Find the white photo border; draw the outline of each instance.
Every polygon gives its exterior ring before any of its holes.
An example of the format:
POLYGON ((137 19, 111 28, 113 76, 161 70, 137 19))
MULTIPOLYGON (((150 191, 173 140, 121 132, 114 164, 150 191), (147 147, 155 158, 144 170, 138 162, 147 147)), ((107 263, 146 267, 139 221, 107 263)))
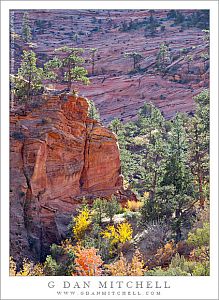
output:
MULTIPOLYGON (((119 299, 218 299, 218 81, 218 1, 179 1, 174 1, 5 1, 1 2, 1 275, 2 299, 119 299), (211 203, 210 212, 211 218, 210 225, 211 231, 210 250, 211 248, 210 261, 211 269, 210 276, 202 277, 164 277, 160 276, 152 277, 76 277, 47 276, 41 277, 10 277, 9 272, 9 156, 9 9, 210 9, 210 15, 210 123, 210 192, 211 203), (152 288, 148 287, 142 290, 129 288, 109 288, 112 281, 114 285, 116 281, 131 282, 135 285, 137 281, 144 281, 144 284, 153 286, 152 288), (62 288, 64 280, 74 283, 77 281, 81 288, 73 289, 75 294, 61 296, 57 294, 57 289, 63 290, 62 288), (108 289, 100 289, 99 282, 110 284, 108 289), (160 289, 160 295, 156 294, 156 282, 164 287, 160 289), (90 281, 90 289, 83 288, 83 281, 90 281), (96 292, 110 292, 102 295, 92 295, 91 291, 96 292), (54 282, 56 286, 52 288, 47 287, 49 282, 54 282), (145 294, 148 290, 150 294, 145 294), (143 293, 138 296, 138 292, 143 293), (154 290, 154 294, 150 293, 154 290), (86 295, 88 291, 90 295, 86 295)), ((50 287, 54 284, 50 283, 50 287)))

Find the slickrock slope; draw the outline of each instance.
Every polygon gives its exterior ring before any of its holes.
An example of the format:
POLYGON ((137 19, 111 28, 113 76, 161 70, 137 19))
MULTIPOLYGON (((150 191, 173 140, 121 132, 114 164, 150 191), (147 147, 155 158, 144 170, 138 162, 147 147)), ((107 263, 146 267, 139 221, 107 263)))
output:
POLYGON ((19 258, 20 252, 24 256, 39 260, 43 258, 48 249, 49 244, 60 241, 66 234, 66 229, 72 215, 82 200, 83 195, 90 198, 97 196, 103 196, 107 197, 115 193, 122 195, 123 191, 123 182, 121 173, 119 151, 115 135, 109 130, 96 121, 88 117, 88 104, 85 98, 67 95, 60 96, 45 96, 45 102, 42 107, 33 109, 27 112, 11 113, 11 119, 10 134, 11 138, 10 145, 11 152, 10 157, 11 162, 10 179, 11 242, 11 254, 15 259, 19 258))
MULTIPOLYGON (((85 49, 86 67, 88 69, 91 83, 88 87, 80 86, 80 94, 93 100, 100 111, 102 122, 107 123, 117 117, 124 121, 135 119, 138 109, 146 102, 151 102, 160 108, 166 117, 170 118, 175 115, 176 111, 190 112, 194 110, 193 96, 209 85, 209 63, 204 61, 200 54, 207 52, 206 44, 203 40, 204 33, 198 27, 182 28, 167 17, 168 10, 155 10, 152 15, 160 24, 154 36, 150 36, 149 32, 145 32, 145 26, 138 25, 136 29, 126 31, 122 30, 124 23, 140 24, 150 18, 150 10, 45 10, 37 11, 31 10, 28 15, 32 29, 33 40, 30 46, 36 53, 41 62, 45 61, 55 55, 55 49, 64 45, 72 47, 81 47, 85 49), (155 67, 156 59, 160 44, 167 42, 170 52, 171 60, 167 74, 163 76, 155 67), (124 57, 125 52, 138 51, 144 58, 141 62, 142 73, 131 74, 133 63, 132 59, 124 57), (95 63, 95 73, 91 74, 90 48, 97 48, 95 63), (188 71, 187 54, 193 58, 188 71), (182 55, 182 48, 185 53, 182 55)), ((16 56, 14 67, 15 71, 19 65, 19 58, 23 49, 28 47, 18 37, 13 40, 12 47, 16 56)), ((23 10, 12 12, 11 17, 14 31, 21 36, 23 10)), ((195 10, 180 10, 186 16, 191 15, 195 10)), ((64 86, 59 84, 53 86, 58 89, 64 86)))

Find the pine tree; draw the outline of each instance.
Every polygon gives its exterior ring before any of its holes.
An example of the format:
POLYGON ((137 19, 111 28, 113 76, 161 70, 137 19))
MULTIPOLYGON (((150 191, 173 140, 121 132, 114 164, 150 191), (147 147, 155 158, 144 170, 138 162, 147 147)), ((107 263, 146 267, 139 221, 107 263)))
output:
POLYGON ((92 217, 95 222, 100 225, 102 224, 102 220, 105 215, 106 211, 107 202, 106 199, 97 198, 93 203, 92 210, 93 208, 93 215, 92 217))
POLYGON ((184 115, 177 113, 173 121, 171 130, 168 135, 168 158, 166 162, 164 174, 162 184, 163 187, 170 187, 172 190, 172 196, 169 200, 171 204, 171 208, 173 212, 172 217, 169 221, 176 235, 176 241, 180 240, 182 236, 182 227, 192 221, 188 216, 191 211, 192 210, 195 198, 195 190, 193 182, 193 178, 192 174, 188 165, 188 140, 185 128, 186 119, 184 115))
POLYGON ((82 55, 85 51, 81 48, 73 48, 66 46, 60 48, 56 49, 56 53, 60 56, 59 57, 55 59, 59 60, 59 66, 57 72, 60 68, 61 69, 64 76, 64 82, 65 80, 68 84, 68 88, 70 91, 73 82, 81 82, 85 84, 89 84, 89 80, 87 77, 88 73, 86 69, 81 65, 83 65, 85 61, 82 55))
POLYGON ((148 26, 150 33, 151 36, 154 36, 156 32, 156 28, 158 25, 156 20, 153 15, 154 11, 155 12, 154 10, 150 10, 149 24, 148 26))
POLYGON ((194 115, 191 119, 188 125, 189 145, 190 143, 189 152, 189 160, 191 171, 195 178, 196 185, 198 189, 198 195, 200 207, 204 208, 205 200, 208 196, 209 190, 209 142, 210 138, 209 127, 209 90, 204 90, 198 95, 194 98, 197 106, 196 111, 194 115))
POLYGON ((92 75, 94 75, 95 60, 95 55, 97 51, 97 48, 93 48, 89 49, 91 50, 91 55, 92 69, 92 75))
POLYGON ((159 50, 157 54, 156 61, 156 62, 158 69, 159 69, 163 72, 165 72, 165 70, 167 66, 170 62, 170 54, 169 49, 165 42, 161 44, 160 45, 159 50))
POLYGON ((54 58, 50 60, 44 64, 44 69, 45 79, 49 79, 54 80, 59 76, 57 74, 62 65, 60 59, 56 57, 54 57, 54 58))
POLYGON ((122 129, 122 125, 121 121, 117 118, 115 119, 110 123, 109 127, 114 133, 118 135, 119 133, 122 129))
POLYGON ((31 100, 31 96, 32 96, 41 90, 43 87, 42 81, 44 77, 44 72, 42 68, 37 67, 36 63, 37 59, 35 53, 32 51, 25 51, 24 49, 22 57, 21 65, 18 71, 18 74, 14 76, 14 92, 15 94, 21 101, 26 102, 31 100))
POLYGON ((88 115, 89 117, 98 121, 100 121, 100 116, 99 111, 96 107, 94 102, 92 100, 88 100, 89 107, 88 111, 88 115))
POLYGON ((31 29, 31 28, 29 24, 29 16, 27 12, 25 12, 23 16, 22 27, 22 35, 25 42, 30 42, 32 38, 31 29))
POLYGON ((190 72, 190 65, 193 60, 193 56, 191 55, 187 55, 185 58, 187 63, 188 73, 190 72))
POLYGON ((151 220, 155 220, 159 219, 160 215, 160 208, 157 195, 160 189, 160 185, 163 178, 164 170, 164 166, 166 159, 167 154, 166 139, 166 135, 165 120, 160 111, 152 105, 146 103, 140 111, 138 122, 138 125, 140 129, 140 137, 142 137, 142 148, 140 152, 141 159, 138 170, 140 170, 139 175, 140 178, 139 183, 145 189, 141 191, 149 193, 149 198, 145 202, 142 211, 144 222, 151 220))
POLYGON ((133 60, 133 71, 139 70, 140 68, 140 63, 143 59, 143 57, 140 53, 136 52, 128 52, 130 53, 125 53, 125 57, 130 58, 134 59, 133 60))

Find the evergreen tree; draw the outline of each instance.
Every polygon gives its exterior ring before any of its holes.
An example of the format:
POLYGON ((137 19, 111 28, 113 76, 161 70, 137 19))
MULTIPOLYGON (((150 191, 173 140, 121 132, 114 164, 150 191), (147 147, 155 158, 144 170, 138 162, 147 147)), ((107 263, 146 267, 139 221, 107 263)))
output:
POLYGON ((120 131, 121 131, 123 126, 121 122, 117 117, 116 119, 115 119, 110 123, 109 127, 114 133, 118 135, 120 131))
POLYGON ((203 54, 202 52, 200 56, 203 62, 203 68, 205 72, 206 69, 206 63, 209 59, 209 54, 207 52, 203 52, 203 54))
MULTIPOLYGON (((68 84, 68 88, 70 91, 73 82, 81 82, 85 84, 89 84, 89 80, 87 77, 88 73, 86 69, 81 65, 83 65, 85 61, 82 55, 84 51, 82 48, 73 48, 65 46, 60 48, 56 49, 56 51, 59 56, 56 60, 54 68, 58 65, 58 67, 57 74, 60 68, 61 69, 64 76, 64 82, 65 80, 68 84)), ((52 61, 51 64, 52 66, 52 61)))
POLYGON ((92 69, 92 75, 94 75, 95 60, 95 55, 97 51, 97 48, 93 48, 89 50, 91 50, 91 55, 92 69))
POLYGON ((166 155, 165 126, 165 120, 161 113, 159 109, 150 104, 145 104, 141 110, 139 116, 138 121, 138 125, 140 129, 140 135, 142 138, 143 143, 143 147, 141 151, 142 157, 141 165, 142 171, 142 182, 145 189, 149 192, 149 197, 152 210, 153 209, 157 187, 162 177, 163 171, 163 164, 165 160, 166 155))
POLYGON ((156 20, 153 15, 154 11, 155 12, 154 10, 150 10, 149 24, 148 25, 146 29, 149 29, 150 35, 153 36, 154 36, 156 32, 156 28, 158 25, 157 21, 156 20))
POLYGON ((107 203, 108 202, 104 199, 98 198, 93 202, 93 204, 92 208, 94 212, 93 215, 93 219, 96 223, 100 225, 102 224, 102 220, 106 213, 107 203))
POLYGON ((14 84, 13 89, 16 96, 22 101, 26 102, 30 100, 31 100, 31 96, 39 92, 43 87, 42 81, 45 75, 43 69, 36 66, 37 59, 35 53, 32 51, 26 51, 24 50, 23 52, 21 64, 20 68, 18 70, 18 74, 14 76, 14 84))
POLYGON ((29 16, 27 12, 25 12, 23 16, 22 27, 22 35, 25 42, 30 42, 32 38, 31 29, 30 25, 29 24, 29 20, 28 16, 29 16))
POLYGON ((208 197, 209 191, 209 142, 210 138, 209 127, 209 90, 204 90, 198 95, 194 98, 196 103, 196 111, 193 118, 192 117, 188 124, 189 146, 189 160, 191 171, 195 178, 196 185, 198 190, 198 195, 200 207, 204 208, 205 201, 208 197))
POLYGON ((94 102, 92 100, 88 100, 89 107, 88 111, 88 115, 89 117, 98 121, 100 121, 100 116, 99 111, 96 107, 94 102))
MULTIPOLYGON (((144 205, 141 211, 142 215, 142 222, 144 223, 149 221, 158 220, 162 217, 163 212, 161 209, 164 204, 160 202, 159 195, 161 188, 161 184, 164 174, 164 167, 166 162, 167 154, 166 137, 166 133, 165 120, 160 111, 154 106, 146 103, 140 111, 139 117, 137 123, 140 130, 140 136, 142 140, 141 145, 139 165, 138 167, 139 173, 139 177, 138 188, 139 190, 139 184, 142 188, 141 193, 147 192, 148 196, 145 197, 144 205)), ((137 141, 139 145, 139 143, 137 137, 137 141)))
POLYGON ((73 42, 74 40, 77 45, 78 43, 79 35, 76 33, 75 33, 72 38, 73 40, 73 42))
POLYGON ((140 53, 134 52, 128 52, 130 53, 125 53, 125 57, 130 58, 134 59, 133 60, 133 71, 137 71, 135 70, 140 69, 140 63, 143 59, 143 57, 140 53))
POLYGON ((188 70, 188 74, 190 71, 190 65, 193 60, 193 56, 192 55, 188 55, 185 57, 187 64, 188 70))
POLYGON ((160 45, 159 50, 157 54, 156 60, 156 64, 158 68, 159 69, 163 72, 165 73, 165 70, 167 66, 170 62, 170 54, 169 49, 166 43, 164 42, 161 44, 160 45))
POLYGON ((132 122, 129 122, 124 125, 122 122, 117 119, 116 119, 111 122, 110 127, 111 131, 112 129, 117 135, 120 149, 121 165, 122 173, 126 181, 127 181, 131 188, 135 188, 135 184, 137 180, 136 176, 139 165, 138 162, 139 154, 132 151, 133 142, 133 137, 137 135, 137 131, 138 129, 136 124, 132 122))
POLYGON ((190 169, 188 165, 188 140, 185 128, 186 119, 184 115, 180 114, 177 114, 173 121, 171 130, 168 135, 168 157, 166 162, 164 175, 163 177, 162 186, 167 188, 169 186, 172 190, 172 199, 168 199, 171 203, 171 208, 173 211, 172 218, 169 220, 176 235, 176 241, 180 240, 182 236, 182 227, 187 227, 185 226, 193 220, 187 216, 192 211, 195 197, 195 190, 193 182, 193 177, 190 169))
POLYGON ((62 65, 60 59, 56 57, 54 57, 54 58, 44 64, 44 69, 45 79, 49 79, 54 80, 59 76, 57 74, 62 65))

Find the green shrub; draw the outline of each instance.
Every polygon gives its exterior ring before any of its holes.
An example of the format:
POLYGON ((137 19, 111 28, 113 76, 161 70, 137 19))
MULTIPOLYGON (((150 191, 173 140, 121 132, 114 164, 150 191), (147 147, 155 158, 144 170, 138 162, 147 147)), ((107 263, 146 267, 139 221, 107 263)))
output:
POLYGON ((118 213, 119 213, 120 209, 120 206, 115 196, 112 196, 111 200, 109 201, 107 201, 106 206, 106 216, 110 218, 110 222, 112 222, 113 216, 118 213))
POLYGON ((45 274, 49 276, 53 276, 58 275, 59 271, 59 266, 56 261, 57 260, 53 259, 51 255, 47 255, 44 265, 44 270, 45 274))
POLYGON ((107 201, 104 199, 97 198, 93 203, 93 209, 92 213, 93 211, 92 217, 93 221, 97 223, 97 224, 101 224, 102 223, 102 219, 105 215, 106 213, 107 201))
POLYGON ((203 228, 198 228, 194 233, 190 232, 189 231, 187 242, 190 245, 196 247, 206 246, 209 245, 210 237, 210 224, 208 223, 204 223, 203 228))

